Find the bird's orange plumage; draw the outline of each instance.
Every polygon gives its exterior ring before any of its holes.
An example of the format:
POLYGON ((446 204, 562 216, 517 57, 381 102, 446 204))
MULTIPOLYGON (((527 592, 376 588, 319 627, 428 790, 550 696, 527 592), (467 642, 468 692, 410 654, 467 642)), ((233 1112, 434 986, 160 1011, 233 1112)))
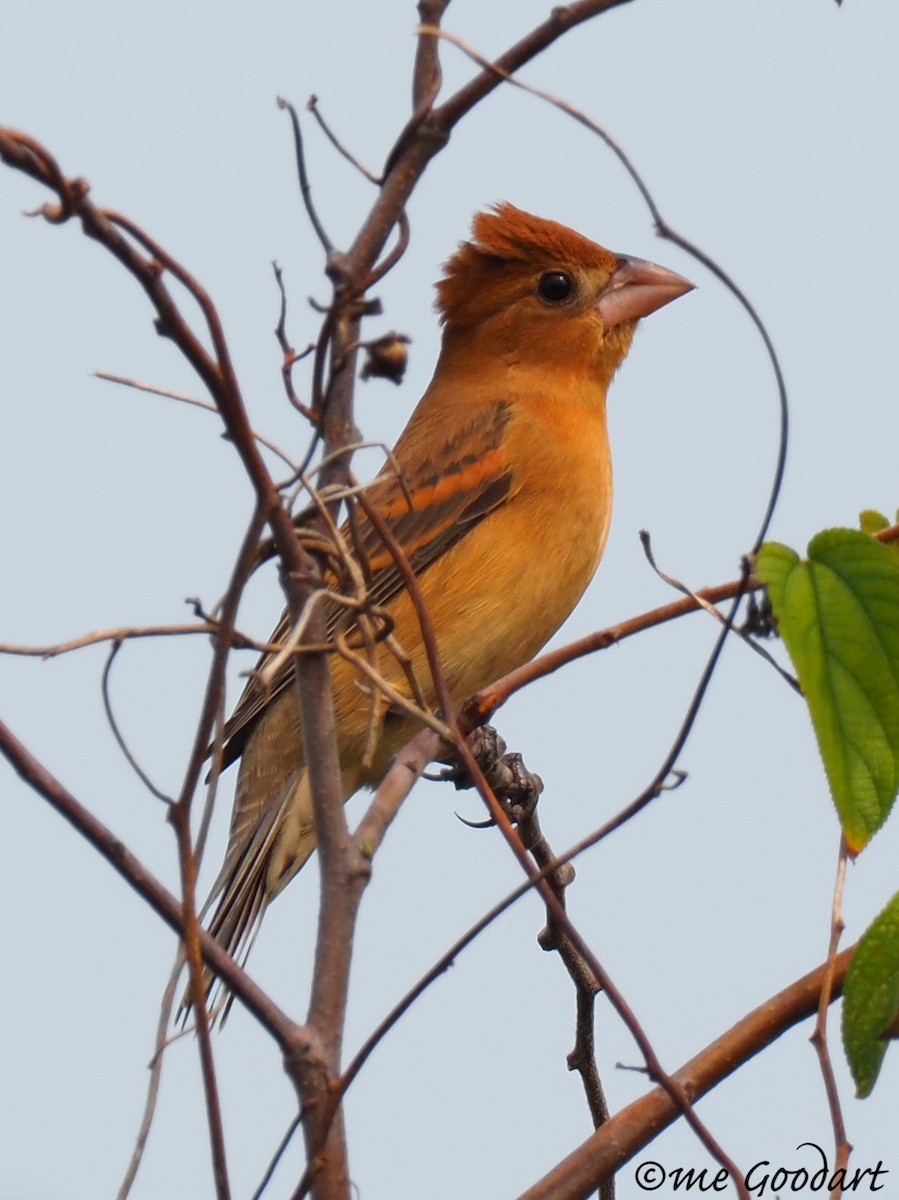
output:
MULTIPOLYGON (((606 425, 606 389, 630 346, 636 320, 689 290, 690 284, 669 271, 613 254, 565 227, 504 204, 475 217, 472 239, 457 248, 436 288, 444 341, 434 377, 395 447, 394 456, 367 494, 408 555, 430 615, 448 685, 456 703, 532 657, 566 619, 590 580, 602 554, 610 519, 612 480, 606 425)), ((251 682, 228 725, 226 759, 241 758, 229 847, 214 893, 221 896, 210 929, 232 953, 243 948, 267 905, 304 863, 316 845, 296 695, 290 668, 268 693, 251 682)), ((373 756, 365 757, 371 717, 370 684, 343 658, 331 656, 331 672, 345 797, 382 779, 392 757, 416 729, 413 719, 390 709, 384 714, 373 756)), ((437 705, 415 612, 392 559, 367 521, 360 519, 357 540, 367 560, 372 598, 391 613, 396 638, 408 655, 421 692, 431 706, 437 705)), ((380 672, 396 689, 409 695, 409 683, 395 657, 383 644, 378 648, 380 672)), ((331 626, 341 622, 336 604, 331 626)))

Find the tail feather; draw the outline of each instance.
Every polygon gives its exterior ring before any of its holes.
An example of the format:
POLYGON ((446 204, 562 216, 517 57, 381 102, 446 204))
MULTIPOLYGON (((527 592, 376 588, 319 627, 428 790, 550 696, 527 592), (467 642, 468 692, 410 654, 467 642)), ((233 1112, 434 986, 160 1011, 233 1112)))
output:
MULTIPOLYGON (((290 810, 305 777, 304 771, 300 776, 294 775, 282 792, 278 803, 271 805, 244 845, 240 845, 232 829, 232 841, 222 869, 211 890, 203 912, 218 898, 218 902, 208 926, 209 932, 228 953, 243 965, 255 939, 267 904, 281 886, 272 887, 271 872, 275 848, 290 824, 290 810)), ((215 1007, 217 991, 225 994, 220 1019, 223 1025, 229 1012, 233 998, 208 968, 203 971, 207 1009, 215 1007)), ((184 991, 175 1021, 184 1025, 190 1017, 192 1002, 188 988, 184 991)), ((312 853, 313 839, 303 861, 312 853)))

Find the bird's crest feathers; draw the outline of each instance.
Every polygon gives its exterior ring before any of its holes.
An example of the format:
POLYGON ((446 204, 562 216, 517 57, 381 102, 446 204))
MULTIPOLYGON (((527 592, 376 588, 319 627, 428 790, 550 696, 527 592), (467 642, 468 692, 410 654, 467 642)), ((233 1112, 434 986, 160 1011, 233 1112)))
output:
POLYGON ((444 266, 444 276, 437 285, 437 308, 445 325, 467 325, 480 307, 485 289, 502 288, 503 277, 513 273, 516 265, 540 269, 563 267, 598 269, 612 273, 619 262, 614 254, 560 223, 532 215, 508 203, 501 203, 475 215, 471 240, 461 244, 444 266))

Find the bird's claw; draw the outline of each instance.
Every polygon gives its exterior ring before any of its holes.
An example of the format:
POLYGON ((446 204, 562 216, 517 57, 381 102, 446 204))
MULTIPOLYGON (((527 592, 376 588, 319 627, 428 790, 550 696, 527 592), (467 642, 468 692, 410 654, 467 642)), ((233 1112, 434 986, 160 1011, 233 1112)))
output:
MULTIPOLYGON (((519 753, 506 753, 506 743, 491 725, 477 727, 468 738, 468 745, 487 782, 504 808, 511 823, 517 824, 532 814, 544 785, 540 777, 528 771, 519 753)), ((465 790, 475 785, 464 762, 457 761, 448 765, 441 773, 441 778, 452 782, 457 790, 465 790)))

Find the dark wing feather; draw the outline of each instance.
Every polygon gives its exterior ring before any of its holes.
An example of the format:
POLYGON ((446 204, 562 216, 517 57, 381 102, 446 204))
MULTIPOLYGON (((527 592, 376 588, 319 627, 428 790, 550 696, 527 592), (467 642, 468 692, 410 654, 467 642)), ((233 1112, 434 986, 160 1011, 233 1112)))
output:
MULTIPOLYGON (((412 474, 399 457, 402 479, 389 463, 368 492, 368 497, 401 546, 418 577, 492 511, 507 500, 513 490, 513 473, 502 451, 502 438, 508 415, 505 405, 495 405, 476 414, 456 435, 442 444, 442 462, 438 465, 426 459, 412 474)), ((370 597, 375 605, 388 606, 404 588, 400 572, 379 534, 357 506, 354 515, 355 535, 347 539, 355 546, 368 574, 370 597)), ((267 690, 252 677, 224 729, 223 767, 240 757, 249 736, 262 714, 280 693, 293 682, 293 664, 287 663, 267 690)), ((270 639, 274 643, 282 642, 289 634, 290 622, 285 612, 270 639)), ((345 609, 333 604, 325 617, 330 636, 345 609)), ((257 664, 257 672, 270 656, 263 655, 257 664)))

